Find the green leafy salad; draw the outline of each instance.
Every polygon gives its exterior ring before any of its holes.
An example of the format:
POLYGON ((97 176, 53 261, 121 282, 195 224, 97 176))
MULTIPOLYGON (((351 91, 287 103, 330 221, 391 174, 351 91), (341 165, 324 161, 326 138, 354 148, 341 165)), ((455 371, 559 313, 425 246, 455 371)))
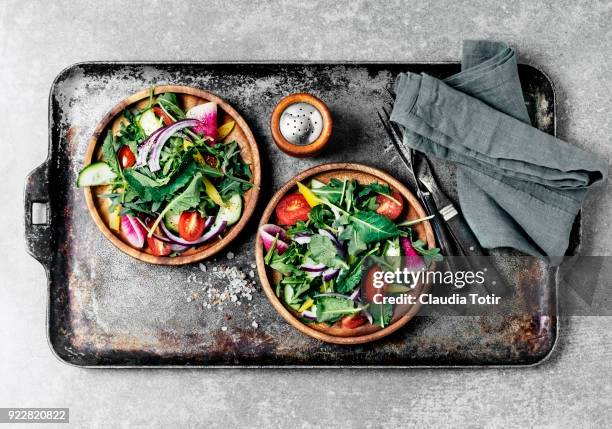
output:
POLYGON ((217 103, 211 102, 196 105, 185 111, 175 93, 165 93, 155 97, 151 94, 147 104, 141 108, 125 110, 116 127, 106 133, 101 149, 101 159, 83 168, 78 176, 77 185, 81 187, 108 185, 104 194, 98 195, 110 199, 108 218, 110 227, 119 233, 133 247, 158 256, 175 256, 191 248, 221 237, 225 230, 239 220, 242 214, 243 195, 251 186, 251 170, 241 157, 239 144, 229 138, 236 124, 232 121, 217 125, 217 103))
POLYGON ((363 185, 353 180, 332 178, 327 184, 312 179, 309 186, 297 182, 299 192, 284 196, 275 208, 276 223, 260 226, 259 234, 265 249, 265 264, 282 275, 276 286, 276 295, 305 322, 320 322, 352 329, 368 323, 384 327, 392 323, 394 304, 374 303, 373 295, 380 292, 362 277, 369 260, 402 259, 404 264, 416 268, 427 265, 440 258, 438 248, 427 249, 424 242, 413 237, 413 225, 429 218, 403 222, 397 222, 405 208, 403 197, 388 186, 375 182, 363 185))

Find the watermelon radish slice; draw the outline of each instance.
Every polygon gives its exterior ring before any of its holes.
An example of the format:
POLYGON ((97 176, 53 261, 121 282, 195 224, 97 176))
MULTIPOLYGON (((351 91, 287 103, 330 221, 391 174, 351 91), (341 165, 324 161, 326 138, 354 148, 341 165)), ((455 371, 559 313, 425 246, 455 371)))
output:
POLYGON ((201 123, 192 128, 195 133, 216 139, 217 137, 217 104, 213 102, 209 102, 203 104, 197 105, 191 108, 186 114, 187 118, 197 119, 201 123))

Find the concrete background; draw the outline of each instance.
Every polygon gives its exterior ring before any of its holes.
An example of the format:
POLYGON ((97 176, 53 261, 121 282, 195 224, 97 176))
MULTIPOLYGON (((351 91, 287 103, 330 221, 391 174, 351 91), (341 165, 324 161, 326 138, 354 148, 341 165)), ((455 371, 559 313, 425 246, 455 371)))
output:
MULTIPOLYGON (((47 96, 52 80, 63 67, 82 60, 371 60, 434 61, 459 60, 462 38, 490 38, 506 40, 517 49, 521 60, 541 67, 557 83, 559 135, 575 144, 612 159, 612 92, 609 77, 612 73, 612 2, 551 1, 469 2, 262 1, 176 2, 148 0, 144 2, 110 1, 98 5, 67 1, 42 2, 6 1, 0 2, 0 149, 0 194, 3 198, 0 273, 0 407, 70 407, 72 425, 79 427, 143 427, 171 425, 210 427, 291 427, 524 426, 603 426, 612 419, 612 335, 609 318, 573 318, 562 321, 559 343, 552 357, 541 366, 525 369, 456 370, 179 370, 83 370, 64 365, 52 356, 45 337, 45 276, 42 267, 24 252, 22 194, 25 175, 47 156, 47 96)), ((597 255, 610 254, 612 238, 609 217, 612 199, 609 185, 587 201, 583 253, 597 255)))

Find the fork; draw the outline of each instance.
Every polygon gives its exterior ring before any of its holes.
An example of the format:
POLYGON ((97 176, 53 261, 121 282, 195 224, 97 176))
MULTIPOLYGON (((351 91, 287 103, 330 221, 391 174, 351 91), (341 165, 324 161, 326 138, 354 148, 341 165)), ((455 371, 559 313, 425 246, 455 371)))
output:
POLYGON ((380 112, 377 112, 382 123, 400 157, 408 169, 413 186, 416 191, 418 198, 422 204, 428 216, 434 216, 430 221, 434 230, 442 255, 455 255, 460 249, 453 242, 452 238, 447 232, 439 216, 435 203, 431 194, 428 190, 423 188, 414 170, 416 152, 412 149, 407 147, 402 143, 401 132, 394 123, 390 122, 390 113, 382 106, 383 116, 380 112))

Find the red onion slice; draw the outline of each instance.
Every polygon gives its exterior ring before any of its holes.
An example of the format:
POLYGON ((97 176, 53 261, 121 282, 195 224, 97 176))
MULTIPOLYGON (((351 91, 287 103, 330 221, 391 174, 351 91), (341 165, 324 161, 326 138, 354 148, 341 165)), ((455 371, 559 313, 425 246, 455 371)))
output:
POLYGON ((342 257, 346 257, 346 252, 342 243, 337 239, 335 235, 328 231, 324 229, 319 229, 318 232, 321 235, 329 238, 336 247, 342 257))
POLYGON ((190 248, 191 246, 184 245, 173 243, 172 244, 171 242, 170 247, 173 252, 182 252, 190 248))
POLYGON ((310 241, 312 237, 312 235, 301 233, 299 233, 293 236, 293 241, 294 241, 301 245, 308 244, 310 241))
POLYGON ((136 166, 141 167, 147 164, 148 156, 151 150, 155 144, 159 135, 160 135, 165 128, 165 126, 154 131, 144 142, 139 145, 138 150, 136 166))
POLYGON ((305 263, 301 265, 300 264, 300 269, 306 272, 323 274, 322 273, 326 270, 327 267, 323 264, 309 263, 305 263))
POLYGON ((301 313, 302 318, 303 317, 312 320, 316 320, 317 318, 316 313, 312 311, 308 310, 307 310, 301 313))
POLYGON ((168 139, 177 132, 185 128, 198 126, 199 122, 197 119, 183 119, 163 128, 163 130, 157 137, 152 147, 148 162, 148 165, 151 172, 157 171, 161 169, 160 162, 159 163, 161 151, 168 139))
MULTIPOLYGON (((189 246, 197 245, 209 240, 213 237, 222 233, 225 229, 227 222, 223 221, 217 226, 209 231, 205 233, 198 239, 194 241, 189 241, 185 240, 171 232, 165 225, 164 222, 160 222, 160 225, 163 231, 170 240, 176 244, 179 244, 189 246)), ((214 220, 214 216, 210 216, 206 218, 204 230, 205 232, 210 226, 214 220)))
POLYGON ((330 281, 335 278, 338 274, 340 270, 335 268, 329 268, 322 273, 323 279, 325 281, 330 281))

